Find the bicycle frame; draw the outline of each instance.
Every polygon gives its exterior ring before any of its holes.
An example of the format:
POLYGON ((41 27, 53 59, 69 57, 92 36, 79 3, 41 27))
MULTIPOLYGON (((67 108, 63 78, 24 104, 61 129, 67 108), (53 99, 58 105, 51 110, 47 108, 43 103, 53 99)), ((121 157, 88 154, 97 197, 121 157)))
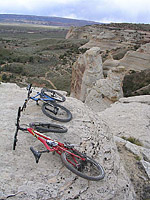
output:
POLYGON ((38 106, 38 102, 39 100, 43 102, 51 102, 49 101, 54 102, 55 102, 55 99, 52 98, 46 95, 44 95, 40 92, 36 92, 38 93, 34 96, 30 96, 31 92, 32 94, 32 89, 31 88, 32 84, 29 84, 27 87, 28 92, 27 96, 27 100, 26 98, 25 101, 21 109, 22 112, 26 107, 27 103, 30 99, 31 99, 35 101, 36 101, 36 102, 38 106))
POLYGON ((47 96, 48 95, 43 95, 42 93, 38 92, 37 93, 34 97, 33 95, 33 97, 29 96, 29 99, 31 99, 35 101, 40 101, 38 100, 46 102, 51 101, 56 101, 52 98, 47 96))
POLYGON ((56 151, 60 156, 63 150, 64 151, 72 155, 73 156, 74 156, 81 159, 81 160, 85 161, 85 158, 81 158, 80 156, 75 155, 75 154, 70 152, 68 147, 65 147, 65 144, 62 143, 57 141, 52 140, 50 137, 48 137, 45 135, 37 131, 32 128, 27 128, 27 131, 35 137, 44 144, 44 145, 49 152, 53 152, 56 151), (53 142, 57 143, 57 146, 49 146, 46 141, 49 140, 53 142))
MULTIPOLYGON (((43 143, 46 148, 46 150, 44 151, 35 151, 31 146, 30 149, 34 155, 37 163, 38 163, 39 159, 41 155, 41 153, 43 153, 47 152, 47 153, 51 152, 55 152, 61 155, 61 153, 65 151, 71 155, 72 155, 74 162, 77 163, 75 157, 80 159, 84 161, 86 160, 86 158, 78 156, 68 150, 74 149, 72 148, 74 147, 69 147, 69 145, 64 144, 60 142, 53 140, 49 137, 37 131, 32 128, 24 128, 20 127, 19 123, 20 121, 21 113, 23 110, 23 108, 19 107, 18 111, 16 127, 17 127, 14 138, 14 141, 13 150, 15 150, 15 148, 17 141, 18 141, 17 136, 19 130, 26 131, 27 131, 37 139, 41 142, 43 143), (51 142, 55 145, 49 145, 48 142, 51 142)), ((75 166, 76 165, 69 160, 67 161, 71 163, 71 164, 75 166)))

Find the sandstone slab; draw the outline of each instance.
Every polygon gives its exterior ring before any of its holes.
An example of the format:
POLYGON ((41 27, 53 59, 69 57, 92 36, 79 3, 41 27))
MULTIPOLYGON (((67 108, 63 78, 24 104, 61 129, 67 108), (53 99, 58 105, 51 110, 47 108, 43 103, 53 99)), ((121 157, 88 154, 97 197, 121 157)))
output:
MULTIPOLYGON (((67 141, 72 143, 81 144, 80 150, 92 157, 103 166, 106 174, 104 180, 96 182, 88 181, 77 176, 64 167, 59 157, 59 156, 48 154, 43 155, 37 165, 28 147, 32 146, 39 151, 44 146, 27 133, 19 132, 17 146, 15 151, 12 150, 13 136, 14 136, 17 108, 22 105, 26 94, 25 88, 21 89, 14 84, 0 84, 0 90, 1 94, 0 99, 1 102, 0 107, 3 117, 1 120, 1 133, 0 154, 1 158, 0 167, 1 174, 0 183, 0 187, 1 195, 6 197, 10 194, 17 194, 11 197, 12 200, 29 199, 37 200, 38 199, 57 199, 66 200, 78 198, 79 199, 91 199, 95 200, 99 199, 108 200, 110 199, 135 200, 135 193, 132 185, 122 164, 114 141, 112 132, 104 121, 100 120, 99 116, 93 112, 84 104, 79 100, 69 97, 63 104, 73 113, 73 120, 64 125, 68 128, 68 133, 61 134, 49 133, 48 135, 52 138, 63 142, 67 141)), ((41 113, 41 103, 38 107, 35 103, 29 100, 26 111, 22 114, 21 123, 26 124, 33 121, 54 122, 41 113)))

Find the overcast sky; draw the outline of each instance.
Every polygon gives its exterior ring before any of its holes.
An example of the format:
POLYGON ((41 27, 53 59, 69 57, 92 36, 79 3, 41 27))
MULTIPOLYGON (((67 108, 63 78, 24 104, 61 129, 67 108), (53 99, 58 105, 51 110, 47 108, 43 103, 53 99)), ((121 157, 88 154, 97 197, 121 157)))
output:
POLYGON ((144 23, 150 23, 150 0, 0 0, 0 14, 23 14, 32 15, 49 16, 68 17, 66 18, 82 19, 100 22, 121 22, 144 23))

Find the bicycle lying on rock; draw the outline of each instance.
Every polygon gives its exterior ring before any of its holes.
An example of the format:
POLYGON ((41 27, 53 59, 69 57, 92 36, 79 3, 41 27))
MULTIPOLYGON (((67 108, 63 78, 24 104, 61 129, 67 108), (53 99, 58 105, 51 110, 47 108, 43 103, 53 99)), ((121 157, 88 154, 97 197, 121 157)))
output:
POLYGON ((67 122, 71 120, 72 119, 72 115, 70 111, 68 109, 61 105, 55 102, 64 102, 66 99, 63 95, 54 90, 47 89, 45 88, 41 89, 41 92, 36 92, 37 94, 33 96, 31 96, 32 90, 32 84, 29 84, 27 88, 28 92, 27 98, 23 107, 25 108, 27 101, 30 100, 30 99, 35 101, 38 106, 39 103, 37 102, 41 101, 43 102, 42 106, 42 110, 45 115, 55 120, 62 122, 67 122))
POLYGON ((88 180, 94 181, 98 181, 104 178, 105 173, 101 165, 85 154, 81 153, 77 150, 75 149, 73 144, 67 143, 62 143, 58 141, 53 140, 49 137, 37 131, 30 127, 24 128, 20 126, 20 122, 21 112, 24 110, 20 107, 19 107, 17 116, 16 131, 14 136, 13 149, 14 150, 15 150, 18 139, 17 138, 18 132, 19 130, 23 131, 28 132, 45 145, 46 150, 40 151, 36 151, 33 147, 29 147, 34 156, 36 161, 36 163, 38 163, 40 158, 43 153, 55 152, 61 156, 61 159, 65 166, 71 171, 77 175, 88 180))

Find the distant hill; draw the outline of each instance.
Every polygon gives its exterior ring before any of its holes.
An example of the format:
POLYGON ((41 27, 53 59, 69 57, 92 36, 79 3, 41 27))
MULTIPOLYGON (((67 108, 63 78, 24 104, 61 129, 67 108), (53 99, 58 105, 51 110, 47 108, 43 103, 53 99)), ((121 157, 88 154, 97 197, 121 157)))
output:
POLYGON ((24 15, 6 14, 0 14, 0 23, 10 23, 33 24, 43 25, 52 26, 83 26, 88 25, 99 24, 101 23, 90 21, 82 20, 72 19, 57 17, 52 17, 40 16, 28 15, 24 15))

